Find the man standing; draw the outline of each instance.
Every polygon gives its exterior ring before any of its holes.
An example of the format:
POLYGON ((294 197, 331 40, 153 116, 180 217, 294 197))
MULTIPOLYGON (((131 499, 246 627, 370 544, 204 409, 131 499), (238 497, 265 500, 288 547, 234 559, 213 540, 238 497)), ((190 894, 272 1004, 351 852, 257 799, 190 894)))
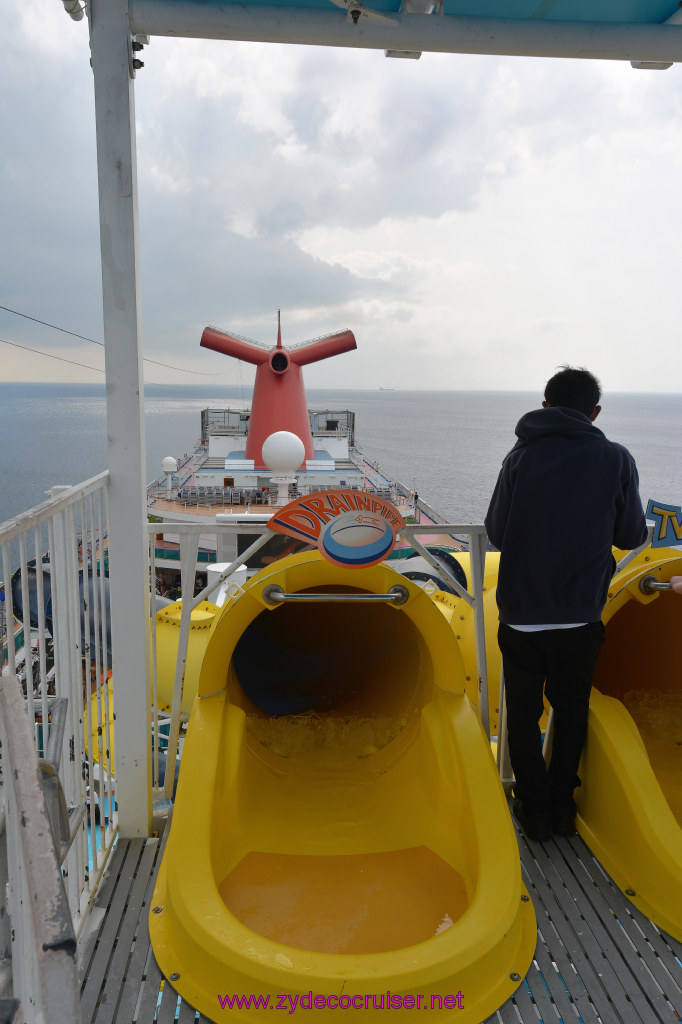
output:
POLYGON ((586 734, 590 692, 595 664, 605 633, 601 618, 615 564, 611 546, 627 549, 643 544, 647 534, 634 459, 625 447, 610 441, 593 424, 600 411, 600 383, 589 371, 566 366, 547 382, 542 408, 523 415, 516 428, 517 442, 505 458, 485 521, 489 539, 501 552, 497 592, 500 624, 498 634, 506 687, 509 752, 515 778, 513 814, 528 838, 541 841, 575 831, 574 788, 580 784, 577 773, 586 734), (543 687, 555 714, 552 754, 548 770, 543 759, 539 721, 543 711, 543 687))

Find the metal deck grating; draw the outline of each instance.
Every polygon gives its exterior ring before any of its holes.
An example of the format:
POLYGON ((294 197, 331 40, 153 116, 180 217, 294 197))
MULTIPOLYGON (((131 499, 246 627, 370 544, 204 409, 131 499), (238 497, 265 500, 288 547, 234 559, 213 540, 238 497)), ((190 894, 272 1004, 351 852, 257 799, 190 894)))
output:
MULTIPOLYGON (((534 902, 538 923, 538 940, 534 962, 514 997, 489 1018, 486 1024, 669 1024, 682 1022, 682 945, 663 933, 633 907, 611 881, 578 836, 542 844, 529 844, 519 835, 524 880, 534 902)), ((168 981, 164 983, 151 951, 147 918, 163 843, 156 839, 118 842, 105 883, 95 904, 102 923, 87 945, 82 968, 82 1024, 208 1024, 208 1020, 180 1001, 168 981)), ((217 1008, 216 1021, 223 1024, 229 1015, 217 1008)))

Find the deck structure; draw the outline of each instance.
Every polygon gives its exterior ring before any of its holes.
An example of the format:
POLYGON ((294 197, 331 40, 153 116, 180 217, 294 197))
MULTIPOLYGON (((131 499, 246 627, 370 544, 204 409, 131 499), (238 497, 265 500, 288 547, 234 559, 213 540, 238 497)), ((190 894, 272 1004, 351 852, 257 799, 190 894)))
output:
MULTIPOLYGON (((485 1024, 676 1024, 682 1019, 682 945, 660 931, 631 905, 595 860, 579 836, 531 844, 518 835, 524 880, 535 906, 538 923, 536 954, 525 980, 514 995, 485 1024)), ((169 983, 164 981, 151 951, 148 918, 164 837, 145 840, 120 840, 95 908, 101 922, 98 931, 91 935, 82 958, 82 1024, 184 1024, 209 1022, 181 1000, 169 983)), ((221 1009, 216 995, 215 1022, 228 1021, 230 1013, 221 1009)))

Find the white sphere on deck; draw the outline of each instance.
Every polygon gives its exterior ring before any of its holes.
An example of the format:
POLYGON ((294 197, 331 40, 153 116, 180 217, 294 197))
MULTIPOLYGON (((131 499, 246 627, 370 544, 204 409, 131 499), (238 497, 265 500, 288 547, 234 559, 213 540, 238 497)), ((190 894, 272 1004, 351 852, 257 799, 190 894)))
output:
POLYGON ((163 457, 162 464, 162 468, 164 473, 173 473, 177 472, 177 462, 175 458, 171 456, 163 457))
POLYGON ((270 435, 264 442, 262 448, 263 461, 273 473, 281 474, 292 473, 302 464, 305 454, 305 447, 303 441, 295 434, 289 431, 277 431, 270 435))

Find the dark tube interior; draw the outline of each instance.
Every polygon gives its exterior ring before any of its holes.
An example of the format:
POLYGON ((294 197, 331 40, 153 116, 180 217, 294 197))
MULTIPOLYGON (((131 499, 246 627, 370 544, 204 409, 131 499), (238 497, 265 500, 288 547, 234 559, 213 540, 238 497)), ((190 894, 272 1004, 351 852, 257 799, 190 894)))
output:
POLYGON ((595 672, 594 684, 602 693, 622 700, 624 695, 633 690, 652 689, 663 692, 680 691, 682 686, 682 601, 675 594, 662 591, 656 599, 644 605, 635 600, 628 600, 606 625, 606 641, 600 652, 595 672))
MULTIPOLYGON (((233 655, 232 666, 240 688, 252 709, 270 716, 294 715, 307 713, 341 715, 391 715, 415 706, 432 681, 431 661, 421 636, 407 615, 385 604, 339 603, 319 604, 293 603, 260 613, 240 637, 233 655)), ((240 703, 238 693, 232 697, 240 703)))

